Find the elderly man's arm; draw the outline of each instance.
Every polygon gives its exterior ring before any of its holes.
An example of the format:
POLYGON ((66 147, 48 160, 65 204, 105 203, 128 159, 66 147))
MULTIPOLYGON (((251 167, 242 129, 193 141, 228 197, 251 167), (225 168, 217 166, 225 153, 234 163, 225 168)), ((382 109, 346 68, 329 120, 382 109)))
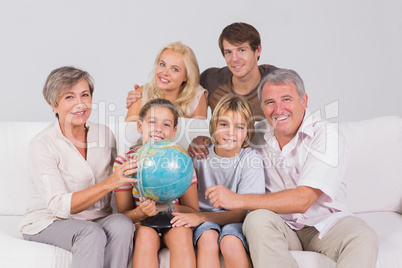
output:
POLYGON ((275 212, 279 214, 305 213, 310 207, 323 193, 321 190, 306 186, 299 186, 294 189, 289 189, 274 193, 260 194, 237 194, 230 191, 224 187, 217 185, 208 188, 205 194, 206 196, 216 208, 222 208, 230 210, 235 209, 245 209, 249 210, 262 209, 267 209, 275 212))

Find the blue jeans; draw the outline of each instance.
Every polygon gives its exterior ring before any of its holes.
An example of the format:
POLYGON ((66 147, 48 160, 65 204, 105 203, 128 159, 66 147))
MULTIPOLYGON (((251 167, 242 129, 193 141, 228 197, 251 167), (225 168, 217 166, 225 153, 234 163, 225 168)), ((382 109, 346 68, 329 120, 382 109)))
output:
POLYGON ((233 223, 225 225, 222 227, 217 224, 213 222, 209 222, 207 221, 198 226, 196 230, 194 232, 194 245, 196 246, 198 240, 204 232, 211 229, 215 230, 219 233, 219 237, 218 241, 219 245, 221 240, 225 235, 233 235, 240 239, 247 253, 249 252, 249 250, 247 242, 245 236, 243 235, 242 228, 243 223, 233 223))

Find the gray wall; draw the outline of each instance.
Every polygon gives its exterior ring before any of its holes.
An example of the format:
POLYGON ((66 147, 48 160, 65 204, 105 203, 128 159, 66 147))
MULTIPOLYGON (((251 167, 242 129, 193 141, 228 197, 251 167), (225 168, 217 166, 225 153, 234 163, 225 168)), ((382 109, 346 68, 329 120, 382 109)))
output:
POLYGON ((304 79, 309 97, 310 110, 321 112, 324 117, 337 121, 351 121, 371 118, 384 115, 402 115, 401 101, 402 89, 400 79, 402 72, 402 1, 398 0, 286 0, 239 1, 235 0, 194 1, 184 0, 160 1, 107 1, 101 0, 79 1, 29 0, 13 1, 0 0, 0 69, 1 107, 0 120, 13 121, 53 121, 53 113, 42 97, 42 87, 48 74, 52 69, 65 65, 73 65, 86 70, 95 78, 94 108, 91 121, 119 120, 126 114, 125 101, 127 93, 135 83, 144 84, 148 79, 156 53, 165 44, 179 40, 192 47, 197 56, 201 70, 214 66, 224 66, 225 62, 219 51, 217 40, 222 28, 235 21, 243 21, 252 24, 259 30, 262 37, 262 54, 260 62, 295 69, 304 79))

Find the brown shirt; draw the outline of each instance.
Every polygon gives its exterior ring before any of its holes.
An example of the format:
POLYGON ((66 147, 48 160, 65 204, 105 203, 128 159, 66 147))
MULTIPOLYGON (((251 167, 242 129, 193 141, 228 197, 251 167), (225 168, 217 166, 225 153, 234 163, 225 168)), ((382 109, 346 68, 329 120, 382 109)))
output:
MULTIPOLYGON (((210 68, 204 71, 201 75, 200 80, 200 84, 209 91, 208 104, 213 112, 217 104, 224 95, 231 93, 236 94, 233 90, 232 79, 232 74, 228 67, 221 68, 210 68)), ((258 121, 265 119, 258 96, 257 87, 252 90, 252 91, 245 95, 243 95, 248 101, 250 104, 254 115, 258 121)), ((262 77, 278 68, 271 65, 260 65, 259 68, 262 77)))

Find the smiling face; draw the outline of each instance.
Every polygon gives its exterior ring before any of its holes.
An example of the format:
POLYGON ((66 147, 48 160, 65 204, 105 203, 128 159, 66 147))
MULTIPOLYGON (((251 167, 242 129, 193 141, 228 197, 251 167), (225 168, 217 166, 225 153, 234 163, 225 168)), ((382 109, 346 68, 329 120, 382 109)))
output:
POLYGON ((160 106, 150 108, 144 117, 142 121, 137 121, 137 129, 140 134, 142 134, 143 144, 147 143, 152 137, 156 140, 160 140, 164 139, 169 140, 173 139, 176 133, 177 129, 174 125, 174 116, 172 112, 169 108, 160 106))
POLYGON ((183 82, 187 81, 187 74, 185 65, 181 54, 170 49, 166 49, 161 55, 156 67, 155 74, 155 78, 156 84, 159 89, 163 91, 175 91, 179 92, 181 86, 183 82))
POLYGON ((275 129, 275 134, 281 147, 287 144, 296 134, 303 120, 308 98, 306 93, 301 99, 297 92, 296 87, 294 83, 274 84, 268 82, 263 86, 262 93, 262 105, 265 116, 270 125, 275 129))
POLYGON ((51 105, 54 112, 58 114, 59 123, 62 129, 68 128, 83 127, 87 121, 91 113, 92 103, 92 98, 88 84, 85 80, 82 79, 71 88, 66 91, 59 99, 57 107, 51 105))
POLYGON ((228 67, 234 76, 238 78, 247 78, 247 75, 256 69, 258 69, 258 58, 261 53, 261 46, 253 52, 248 42, 240 44, 234 45, 225 40, 222 41, 224 57, 228 67))
POLYGON ((216 129, 214 134, 214 138, 216 142, 215 150, 216 154, 222 157, 233 157, 241 151, 242 145, 247 135, 247 123, 245 118, 239 113, 231 111, 227 111, 218 117, 216 124, 216 129))

